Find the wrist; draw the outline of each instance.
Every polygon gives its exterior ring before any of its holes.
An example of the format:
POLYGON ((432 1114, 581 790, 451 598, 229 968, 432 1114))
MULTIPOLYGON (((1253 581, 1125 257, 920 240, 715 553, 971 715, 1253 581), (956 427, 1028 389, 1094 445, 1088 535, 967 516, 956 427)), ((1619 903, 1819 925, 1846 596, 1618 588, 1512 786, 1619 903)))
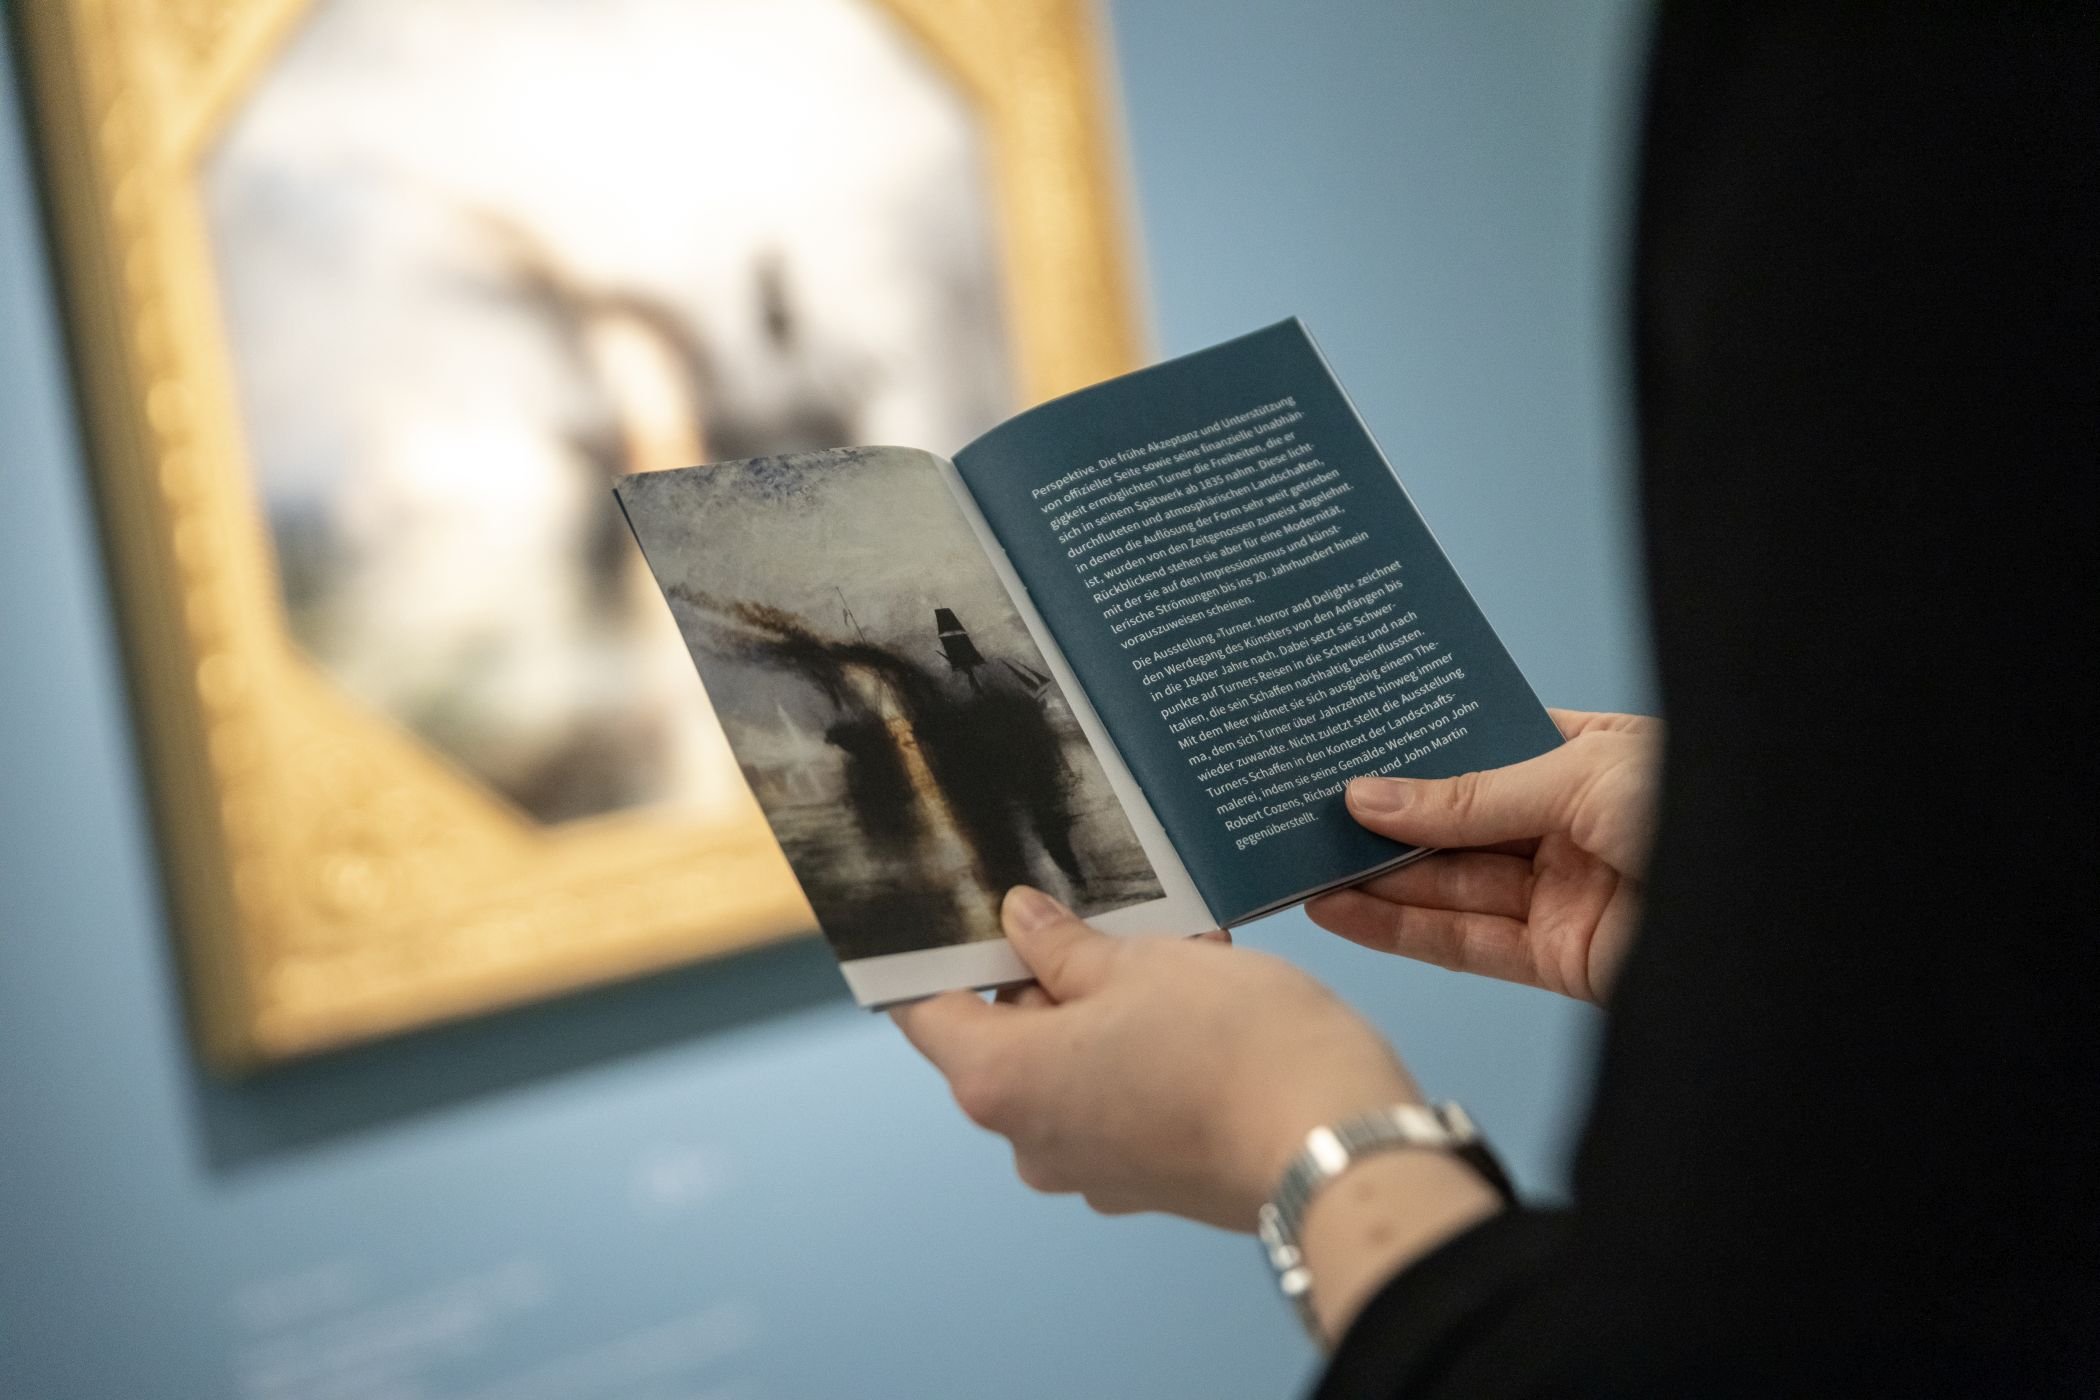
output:
POLYGON ((1433 1151, 1398 1151, 1373 1154, 1354 1161, 1307 1208, 1300 1236, 1305 1265, 1317 1283, 1311 1298, 1322 1338, 1331 1347, 1345 1332, 1366 1303, 1397 1274, 1441 1244, 1502 1209, 1502 1199, 1471 1167, 1448 1153, 1433 1151))
POLYGON ((1515 1199, 1509 1179, 1463 1108, 1451 1102, 1432 1106, 1392 1103, 1313 1128, 1259 1213, 1257 1234, 1282 1292, 1310 1332, 1324 1344, 1340 1334, 1373 1291, 1399 1269, 1446 1238, 1515 1199))
POLYGON ((1423 1097, 1397 1063, 1384 1066, 1367 1066, 1351 1074, 1323 1076, 1317 1083, 1293 1085, 1292 1092, 1265 1104, 1251 1128, 1236 1139, 1250 1150, 1239 1172, 1248 1204, 1245 1217, 1251 1230, 1256 1211, 1274 1194, 1288 1167, 1305 1146, 1308 1135, 1316 1128, 1368 1111, 1399 1104, 1423 1104, 1423 1097))

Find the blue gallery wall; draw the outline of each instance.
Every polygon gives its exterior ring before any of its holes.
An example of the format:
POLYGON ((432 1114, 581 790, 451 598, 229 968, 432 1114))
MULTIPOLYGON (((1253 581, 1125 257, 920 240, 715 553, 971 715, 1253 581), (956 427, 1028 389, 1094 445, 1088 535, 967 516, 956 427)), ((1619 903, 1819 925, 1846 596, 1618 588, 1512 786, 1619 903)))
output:
MULTIPOLYGON (((9 1400, 402 1397, 1273 1396, 1292 1392, 1312 1364, 1247 1241, 1165 1220, 1106 1221, 1019 1188, 997 1143, 967 1128, 886 1023, 848 1008, 822 950, 806 943, 376 1047, 231 1087, 199 1075, 187 1054, 20 118, 20 76, 0 63, 0 1396, 9 1400)), ((1616 276, 1639 33, 1633 0, 1372 0, 1314 5, 1133 0, 1112 10, 1159 351, 1178 352, 1294 312, 1313 325, 1464 574, 1544 695, 1567 706, 1632 707, 1645 695, 1622 502, 1616 276)), ((1395 963, 1337 944, 1293 914, 1247 934, 1337 984, 1397 1039, 1430 1089, 1467 1100, 1535 1188, 1554 1189, 1592 1025, 1580 1011, 1545 996, 1395 963)))

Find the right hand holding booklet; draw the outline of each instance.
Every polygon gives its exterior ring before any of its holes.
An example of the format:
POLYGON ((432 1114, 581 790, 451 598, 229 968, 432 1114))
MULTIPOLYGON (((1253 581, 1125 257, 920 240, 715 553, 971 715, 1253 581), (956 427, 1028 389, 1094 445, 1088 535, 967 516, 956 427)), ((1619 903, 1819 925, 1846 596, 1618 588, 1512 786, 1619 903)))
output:
POLYGON ((1439 778, 1519 762, 1557 746, 1560 734, 1442 552, 1302 324, 1294 319, 1026 410, 946 459, 910 447, 847 448, 626 477, 616 493, 681 629, 729 742, 861 1004, 880 1007, 946 990, 1029 980, 999 929, 999 901, 1013 884, 1038 885, 1107 932, 1183 933, 1246 921, 1425 854, 1363 830, 1342 806, 1347 779, 1375 773, 1439 778))

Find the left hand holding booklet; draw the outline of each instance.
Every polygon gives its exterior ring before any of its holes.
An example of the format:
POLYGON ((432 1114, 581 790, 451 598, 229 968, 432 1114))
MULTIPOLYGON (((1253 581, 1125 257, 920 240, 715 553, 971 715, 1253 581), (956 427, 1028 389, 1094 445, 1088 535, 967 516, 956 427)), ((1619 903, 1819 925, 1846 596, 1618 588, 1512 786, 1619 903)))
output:
POLYGON ((949 989, 1025 982, 1030 973, 1000 935, 999 902, 1013 884, 1041 886, 1108 933, 1186 933, 1245 921, 1425 855, 1362 830, 1342 806, 1346 780, 1366 773, 1442 777, 1532 758, 1560 743, 1557 730, 1438 546, 1303 326, 1295 320, 1028 409, 946 459, 908 447, 851 448, 628 476, 616 493, 681 629, 732 748, 861 1004, 881 1007, 949 989))

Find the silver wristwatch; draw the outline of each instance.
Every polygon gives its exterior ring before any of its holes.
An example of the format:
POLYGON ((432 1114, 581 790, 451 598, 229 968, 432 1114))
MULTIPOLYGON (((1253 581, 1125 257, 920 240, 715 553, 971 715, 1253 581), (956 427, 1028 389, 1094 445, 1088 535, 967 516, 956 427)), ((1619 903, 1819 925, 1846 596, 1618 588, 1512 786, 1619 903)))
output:
POLYGON ((1402 1149, 1435 1150, 1455 1156, 1479 1174, 1507 1204, 1515 1201, 1515 1192, 1506 1174, 1461 1106, 1449 1102, 1432 1106, 1404 1104, 1362 1114, 1311 1130, 1301 1151, 1287 1167, 1271 1200, 1260 1207, 1257 1232, 1281 1289, 1312 1336, 1321 1338, 1312 1300, 1313 1278, 1303 1259, 1300 1233, 1305 1212, 1317 1193, 1355 1161, 1376 1152, 1402 1149))

